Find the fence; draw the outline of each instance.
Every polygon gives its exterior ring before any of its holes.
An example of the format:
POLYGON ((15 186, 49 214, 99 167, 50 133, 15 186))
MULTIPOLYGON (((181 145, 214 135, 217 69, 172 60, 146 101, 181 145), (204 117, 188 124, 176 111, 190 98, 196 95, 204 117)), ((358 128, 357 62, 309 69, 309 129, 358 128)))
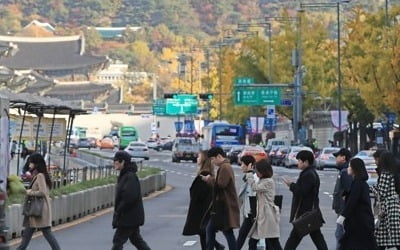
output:
POLYGON ((75 168, 69 169, 64 172, 61 170, 50 170, 50 174, 52 181, 52 188, 54 189, 63 186, 71 184, 75 184, 91 180, 94 180, 104 178, 111 176, 117 176, 117 171, 111 166, 104 166, 102 167, 91 167, 75 168))

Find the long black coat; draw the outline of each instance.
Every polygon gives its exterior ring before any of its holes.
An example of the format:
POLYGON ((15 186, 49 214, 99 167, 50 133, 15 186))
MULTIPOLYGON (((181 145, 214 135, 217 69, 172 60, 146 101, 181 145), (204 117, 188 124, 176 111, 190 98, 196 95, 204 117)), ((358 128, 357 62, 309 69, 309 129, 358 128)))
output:
POLYGON ((320 183, 319 177, 317 173, 314 168, 310 166, 305 169, 300 173, 296 183, 292 183, 289 188, 293 194, 291 210, 290 217, 290 222, 297 218, 306 212, 312 210, 313 206, 319 209, 319 199, 318 195, 319 191, 320 183))
POLYGON ((113 228, 128 227, 136 227, 140 226, 144 224, 144 211, 142 198, 141 193, 140 183, 138 178, 136 174, 137 170, 136 164, 132 164, 134 165, 130 167, 124 167, 121 171, 117 181, 116 190, 116 196, 115 200, 113 221, 112 224, 113 228))
MULTIPOLYGON (((194 180, 190 188, 190 200, 188 212, 185 224, 183 230, 183 235, 194 235, 204 233, 204 229, 201 229, 201 223, 204 216, 212 201, 212 197, 213 189, 212 187, 202 180, 199 174, 194 180)), ((208 175, 208 172, 202 172, 201 175, 208 175)))
POLYGON ((372 213, 370 197, 368 184, 362 180, 354 180, 351 185, 350 193, 345 197, 345 206, 341 214, 341 215, 345 217, 344 224, 345 233, 341 241, 341 250, 373 250, 377 249, 374 233, 374 218, 372 213))

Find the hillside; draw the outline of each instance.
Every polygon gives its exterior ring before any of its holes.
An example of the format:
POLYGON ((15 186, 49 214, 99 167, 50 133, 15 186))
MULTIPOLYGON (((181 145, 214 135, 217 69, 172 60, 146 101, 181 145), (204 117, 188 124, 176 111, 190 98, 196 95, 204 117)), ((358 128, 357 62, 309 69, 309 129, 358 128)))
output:
MULTIPOLYGON (((299 2, 291 0, 220 0, 216 1, 202 0, 85 0, 78 1, 74 0, 26 0, 22 1, 8 0, 0 0, 0 34, 13 33, 17 31, 24 25, 35 19, 50 23, 55 26, 74 28, 85 26, 134 26, 155 27, 160 24, 164 24, 177 35, 191 35, 197 37, 217 34, 219 28, 231 23, 235 23, 265 16, 278 16, 284 8, 294 11, 299 2)), ((376 4, 377 0, 363 0, 356 3, 368 7, 376 4)), ((309 0, 306 2, 322 2, 318 0, 309 0)), ((385 0, 379 0, 381 6, 385 0)))

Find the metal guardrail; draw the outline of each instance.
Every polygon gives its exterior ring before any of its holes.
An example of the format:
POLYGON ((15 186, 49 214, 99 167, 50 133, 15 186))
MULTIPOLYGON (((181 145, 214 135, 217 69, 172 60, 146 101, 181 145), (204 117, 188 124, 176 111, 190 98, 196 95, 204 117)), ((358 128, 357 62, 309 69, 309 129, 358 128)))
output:
POLYGON ((105 166, 101 167, 90 167, 76 168, 70 169, 64 172, 61 170, 51 170, 50 174, 52 181, 52 188, 55 189, 64 186, 72 184, 76 184, 81 183, 86 181, 99 179, 117 175, 119 173, 111 166, 105 166))

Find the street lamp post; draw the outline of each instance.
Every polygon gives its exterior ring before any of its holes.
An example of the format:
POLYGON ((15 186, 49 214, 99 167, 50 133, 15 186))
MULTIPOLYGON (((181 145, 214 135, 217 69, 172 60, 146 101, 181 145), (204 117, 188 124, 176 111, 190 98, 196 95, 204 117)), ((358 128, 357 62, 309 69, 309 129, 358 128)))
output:
MULTIPOLYGON (((328 3, 304 3, 300 2, 300 11, 304 11, 304 8, 331 8, 335 7, 336 8, 337 20, 337 37, 338 35, 337 42, 337 75, 338 99, 338 120, 339 132, 341 132, 342 128, 342 116, 341 112, 342 106, 342 90, 341 83, 342 79, 341 70, 341 51, 340 40, 341 36, 340 27, 340 4, 349 2, 349 0, 337 0, 336 2, 332 3, 326 2, 328 3)), ((340 145, 341 147, 343 142, 341 139, 340 141, 340 145)))

